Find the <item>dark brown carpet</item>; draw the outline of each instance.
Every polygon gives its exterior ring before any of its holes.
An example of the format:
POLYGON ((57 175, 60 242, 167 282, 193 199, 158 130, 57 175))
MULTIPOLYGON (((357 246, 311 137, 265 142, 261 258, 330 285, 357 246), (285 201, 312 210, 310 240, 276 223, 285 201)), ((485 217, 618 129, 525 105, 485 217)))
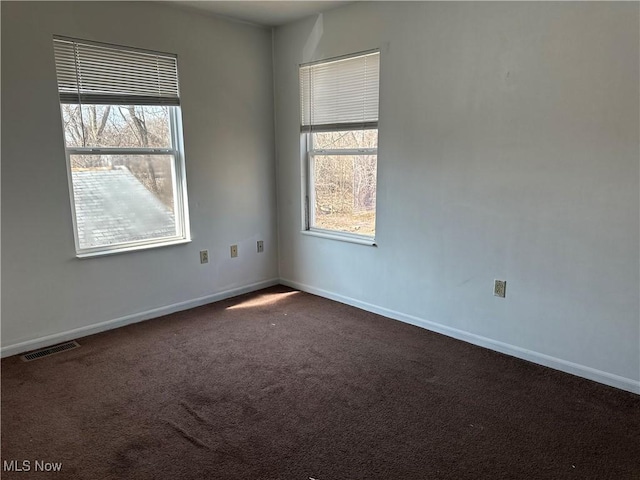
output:
POLYGON ((3 472, 2 479, 268 479, 272 480, 471 479, 640 479, 640 397, 535 365, 334 302, 283 287, 274 288, 82 339, 81 348, 24 364, 17 356, 2 360, 2 461, 30 460, 30 473, 3 472), (61 473, 34 472, 35 460, 63 463, 61 473))

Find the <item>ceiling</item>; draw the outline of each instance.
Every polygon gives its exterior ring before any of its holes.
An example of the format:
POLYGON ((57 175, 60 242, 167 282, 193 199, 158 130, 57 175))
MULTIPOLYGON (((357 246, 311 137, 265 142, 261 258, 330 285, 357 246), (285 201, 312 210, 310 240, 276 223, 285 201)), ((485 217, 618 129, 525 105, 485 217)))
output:
POLYGON ((257 1, 246 1, 242 0, 228 1, 202 1, 175 0, 171 1, 175 6, 203 13, 227 17, 242 21, 269 27, 279 26, 302 18, 320 13, 353 2, 349 1, 281 1, 277 0, 257 1))

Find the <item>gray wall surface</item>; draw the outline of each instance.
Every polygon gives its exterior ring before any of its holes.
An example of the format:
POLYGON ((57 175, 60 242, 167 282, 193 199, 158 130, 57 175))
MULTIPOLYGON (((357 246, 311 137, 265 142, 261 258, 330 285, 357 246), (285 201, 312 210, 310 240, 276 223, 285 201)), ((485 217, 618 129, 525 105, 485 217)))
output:
POLYGON ((2 347, 13 346, 44 338, 49 343, 65 332, 84 334, 101 329, 199 303, 278 280, 271 31, 189 13, 153 2, 126 3, 116 2, 2 2, 2 347), (52 40, 55 34, 178 54, 189 205, 193 241, 188 244, 81 260, 76 258, 52 40), (198 251, 209 249, 210 264, 200 265, 198 251), (231 260, 228 246, 239 244, 239 257, 231 260), (265 240, 265 253, 256 254, 257 239, 265 240))
POLYGON ((638 3, 456 2, 360 2, 275 30, 275 51, 280 279, 295 286, 551 366, 640 392, 639 250, 639 7, 638 3), (299 125, 298 64, 371 49, 381 49, 377 233, 378 248, 301 235, 301 148, 299 125), (493 279, 507 279, 507 297, 503 300, 492 295, 493 279))

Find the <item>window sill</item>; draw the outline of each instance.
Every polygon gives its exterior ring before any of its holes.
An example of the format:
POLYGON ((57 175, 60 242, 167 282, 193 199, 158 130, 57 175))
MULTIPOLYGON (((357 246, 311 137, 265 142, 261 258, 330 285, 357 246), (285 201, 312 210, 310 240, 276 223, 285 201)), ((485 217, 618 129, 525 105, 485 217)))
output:
POLYGON ((190 243, 192 239, 189 238, 185 239, 171 240, 164 242, 156 242, 149 244, 133 245, 135 246, 117 247, 105 250, 77 253, 76 257, 80 259, 90 258, 111 255, 125 253, 135 251, 150 249, 183 244, 190 243))
POLYGON ((336 233, 327 231, 309 230, 302 230, 301 233, 305 235, 328 239, 333 240, 340 241, 362 245, 369 246, 377 247, 375 239, 369 238, 346 234, 336 233))

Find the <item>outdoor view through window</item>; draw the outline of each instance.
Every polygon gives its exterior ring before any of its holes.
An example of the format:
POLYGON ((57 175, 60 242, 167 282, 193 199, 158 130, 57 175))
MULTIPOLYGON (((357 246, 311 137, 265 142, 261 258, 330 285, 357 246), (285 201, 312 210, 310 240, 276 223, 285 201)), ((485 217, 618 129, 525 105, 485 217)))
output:
POLYGON ((313 213, 312 227, 345 232, 374 237, 375 232, 376 193, 377 173, 377 130, 351 130, 343 131, 313 133, 311 154, 313 213), (359 151, 354 155, 353 150, 359 151))
POLYGON ((119 153, 110 149, 171 148, 169 106, 81 105, 64 103, 62 107, 66 145, 71 150, 70 161, 79 245, 85 248, 167 237, 176 236, 174 154, 119 153), (94 154, 75 151, 73 147, 109 147, 109 154, 94 154))

